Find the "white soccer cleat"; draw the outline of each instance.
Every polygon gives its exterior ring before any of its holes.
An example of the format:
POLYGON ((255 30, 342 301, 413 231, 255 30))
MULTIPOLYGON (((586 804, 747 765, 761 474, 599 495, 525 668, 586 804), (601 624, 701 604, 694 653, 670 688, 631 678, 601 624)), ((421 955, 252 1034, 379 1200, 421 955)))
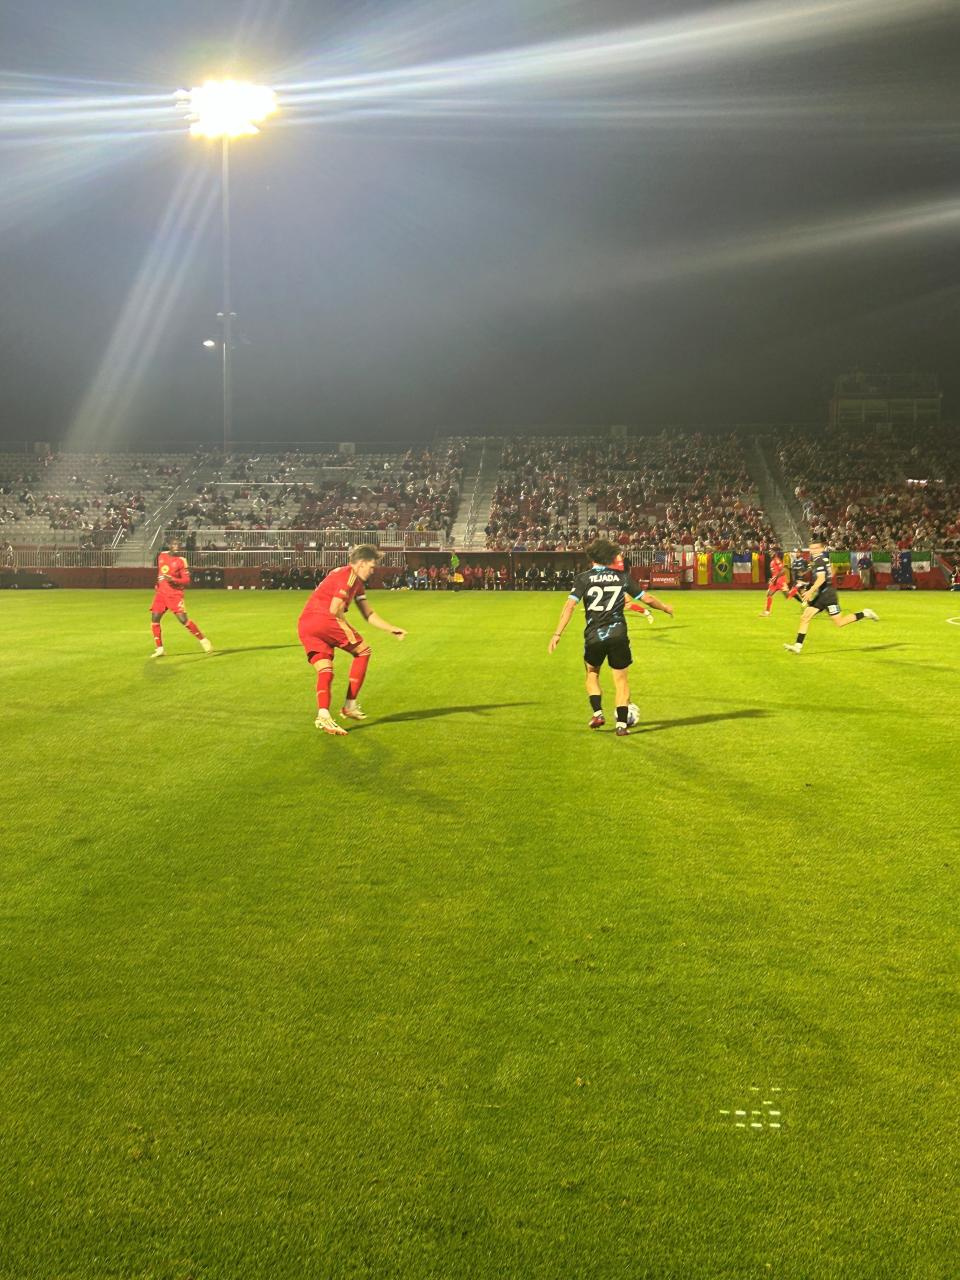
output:
POLYGON ((785 643, 783 647, 788 651, 798 654, 802 651, 802 646, 797 643, 785 643))
POLYGON ((346 718, 361 721, 368 718, 358 704, 354 703, 352 707, 343 706, 340 713, 341 718, 346 718))
POLYGON ((758 616, 765 617, 770 617, 771 613, 768 611, 760 611, 758 616))
POLYGON ((165 655, 165 649, 161 646, 156 647, 151 655, 152 658, 160 657, 165 655))
POLYGON ((652 626, 654 621, 653 615, 651 610, 647 610, 645 615, 647 623, 652 626))
POLYGON ((318 712, 315 722, 315 727, 329 734, 341 736, 345 736, 347 732, 344 728, 337 724, 328 710, 318 712))
POLYGON ((875 622, 879 622, 879 618, 875 611, 866 607, 863 612, 865 618, 875 622))
POLYGON ((205 637, 199 641, 202 650, 207 653, 211 652, 213 648, 211 641, 205 637))

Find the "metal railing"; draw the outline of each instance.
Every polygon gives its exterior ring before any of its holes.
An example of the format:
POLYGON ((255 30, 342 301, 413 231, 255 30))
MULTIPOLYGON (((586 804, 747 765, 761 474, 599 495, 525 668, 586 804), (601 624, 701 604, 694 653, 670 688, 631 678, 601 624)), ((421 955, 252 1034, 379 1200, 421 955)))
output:
POLYGON ((14 564, 17 569, 84 568, 112 568, 118 563, 117 551, 111 548, 87 549, 76 547, 46 545, 44 546, 21 546, 14 549, 14 564))
POLYGON ((204 528, 189 530, 169 526, 164 532, 166 539, 178 538, 185 546, 189 537, 193 556, 209 551, 228 551, 239 552, 249 550, 297 551, 335 549, 340 551, 355 545, 367 543, 385 550, 442 550, 448 545, 445 535, 439 531, 340 528, 308 529, 285 528, 255 529, 204 528))

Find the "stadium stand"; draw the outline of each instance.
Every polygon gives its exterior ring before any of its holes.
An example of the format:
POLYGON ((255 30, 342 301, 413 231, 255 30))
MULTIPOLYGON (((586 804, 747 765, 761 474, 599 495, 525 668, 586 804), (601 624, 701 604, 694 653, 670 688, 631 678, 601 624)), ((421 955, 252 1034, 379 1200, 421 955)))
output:
POLYGON ((641 545, 663 547, 687 545, 700 549, 760 550, 775 541, 775 535, 762 510, 739 438, 734 435, 711 436, 673 433, 613 441, 544 437, 513 441, 504 449, 490 519, 486 528, 488 549, 562 550, 600 534, 627 548, 641 545))
POLYGON ((182 483, 183 476, 193 460, 190 455, 168 454, 125 454, 91 455, 60 453, 39 458, 25 454, 4 455, 0 460, 0 526, 5 534, 18 544, 99 547, 111 545, 119 535, 131 532, 182 483))
POLYGON ((915 546, 960 549, 960 443, 955 432, 938 424, 885 434, 835 430, 821 435, 796 439, 780 446, 780 464, 811 528, 821 530, 832 543, 852 550, 909 549, 915 546))

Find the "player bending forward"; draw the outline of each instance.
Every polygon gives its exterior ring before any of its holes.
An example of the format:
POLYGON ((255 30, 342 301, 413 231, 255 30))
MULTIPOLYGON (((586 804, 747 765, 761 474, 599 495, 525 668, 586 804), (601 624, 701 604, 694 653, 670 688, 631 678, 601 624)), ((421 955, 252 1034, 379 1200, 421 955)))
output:
POLYGON ((341 711, 341 717, 360 721, 366 718, 356 699, 365 677, 371 652, 361 635, 348 624, 345 616, 351 601, 355 602, 363 618, 373 626, 402 640, 407 632, 381 619, 366 601, 365 584, 373 572, 380 557, 379 549, 370 545, 359 545, 352 550, 348 564, 330 572, 312 594, 299 618, 298 632, 309 662, 316 670, 318 711, 314 725, 328 734, 343 735, 347 731, 332 718, 330 708, 334 650, 341 649, 351 654, 353 660, 349 671, 347 696, 341 711))
POLYGON ((603 662, 607 660, 613 676, 616 700, 616 735, 620 737, 628 736, 628 709, 630 702, 629 673, 632 657, 624 609, 629 598, 640 599, 648 606, 672 615, 672 607, 640 588, 626 571, 609 568, 618 551, 614 545, 604 540, 596 540, 586 548, 592 567, 577 576, 561 613, 557 628, 548 645, 548 653, 553 654, 579 602, 583 600, 586 616, 584 635, 584 659, 586 671, 586 688, 592 712, 589 728, 598 729, 605 725, 599 676, 603 662))
POLYGON ((866 619, 879 622, 878 615, 871 609, 842 614, 836 591, 832 584, 832 567, 824 542, 815 540, 809 545, 812 558, 811 570, 814 581, 800 599, 804 606, 796 642, 784 644, 784 648, 796 654, 801 652, 810 623, 817 614, 825 611, 831 618, 835 626, 841 627, 866 619))
POLYGON ((186 559, 180 554, 181 545, 177 539, 171 539, 166 552, 161 552, 157 560, 158 575, 156 589, 151 608, 152 632, 155 646, 152 657, 164 656, 161 622, 164 612, 171 611, 177 619, 198 641, 205 652, 210 652, 213 646, 193 621, 186 614, 184 602, 184 590, 190 583, 190 575, 186 559))

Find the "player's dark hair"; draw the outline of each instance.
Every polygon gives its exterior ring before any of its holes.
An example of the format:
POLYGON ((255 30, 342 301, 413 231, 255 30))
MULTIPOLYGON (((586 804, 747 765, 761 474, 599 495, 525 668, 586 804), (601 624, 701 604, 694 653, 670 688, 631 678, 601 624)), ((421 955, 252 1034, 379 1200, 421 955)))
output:
POLYGON ((597 539, 586 547, 586 555, 596 564, 609 565, 618 553, 618 548, 608 540, 602 539, 597 539))
POLYGON ((381 553, 378 548, 370 544, 361 544, 352 548, 349 558, 349 563, 354 564, 364 560, 380 561, 381 553))

